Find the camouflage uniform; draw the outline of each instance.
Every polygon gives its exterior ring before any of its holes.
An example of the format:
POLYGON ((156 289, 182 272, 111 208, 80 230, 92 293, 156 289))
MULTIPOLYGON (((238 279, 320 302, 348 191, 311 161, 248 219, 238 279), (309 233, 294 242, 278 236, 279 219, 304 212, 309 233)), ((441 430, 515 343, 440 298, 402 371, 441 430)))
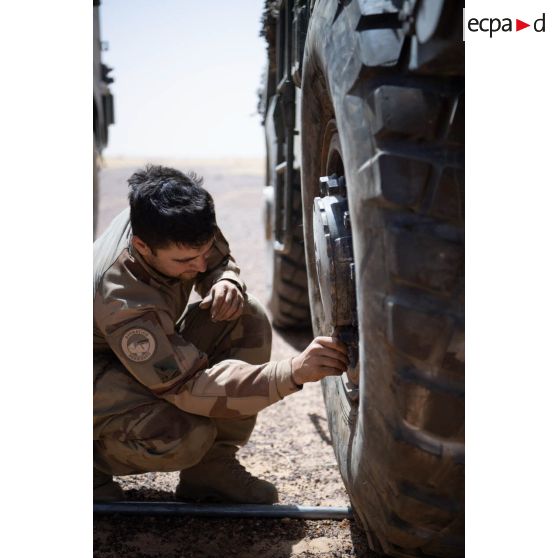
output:
POLYGON ((246 442, 253 428, 258 411, 299 389, 292 380, 290 359, 270 363, 271 328, 263 310, 257 301, 245 293, 244 311, 240 318, 230 322, 211 322, 209 309, 202 310, 197 303, 186 305, 193 287, 203 298, 217 281, 230 280, 245 292, 238 267, 230 255, 228 244, 219 230, 208 258, 207 270, 192 280, 184 281, 164 276, 148 265, 132 246, 128 209, 117 217, 94 245, 94 466, 107 474, 122 475, 152 471, 175 471, 195 465, 215 443, 240 445, 246 442))

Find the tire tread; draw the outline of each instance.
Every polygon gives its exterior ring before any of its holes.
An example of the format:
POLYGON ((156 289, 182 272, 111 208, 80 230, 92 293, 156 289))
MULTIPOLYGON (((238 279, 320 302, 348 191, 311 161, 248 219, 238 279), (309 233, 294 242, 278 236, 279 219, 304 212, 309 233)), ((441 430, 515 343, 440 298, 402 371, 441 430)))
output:
MULTIPOLYGON (((451 64, 444 66, 462 46, 457 46, 453 54, 447 50, 437 60, 428 60, 429 68, 436 68, 436 73, 421 73, 423 68, 408 71, 409 47, 409 41, 401 50, 398 66, 370 68, 364 64, 349 94, 362 98, 373 116, 369 122, 373 148, 359 173, 370 167, 375 186, 369 198, 370 204, 385 226, 383 233, 387 268, 387 291, 383 293, 387 326, 385 338, 389 360, 382 360, 386 394, 393 394, 394 408, 377 406, 366 416, 378 426, 375 443, 383 451, 375 451, 367 465, 377 502, 376 509, 366 510, 358 494, 351 493, 352 479, 346 462, 351 460, 350 448, 335 446, 336 454, 355 508, 369 532, 369 540, 392 556, 461 556, 463 552, 462 530, 455 518, 463 509, 464 434, 461 414, 464 400, 464 380, 461 349, 463 327, 464 219, 464 81, 460 75, 451 75, 451 64), (408 417, 417 401, 423 405, 424 415, 435 417, 410 423, 408 417), (455 409, 446 426, 435 422, 447 407, 455 409)), ((334 390, 324 390, 330 425, 342 414, 334 390)), ((377 246, 366 245, 364 259, 372 261, 377 255, 377 246)), ((368 31, 359 40, 374 41, 374 31, 368 31)), ((348 144, 356 144, 361 136, 347 139, 348 144)), ((382 16, 374 16, 374 22, 383 22, 382 16)), ((347 435, 343 434, 339 441, 345 442, 347 435)))

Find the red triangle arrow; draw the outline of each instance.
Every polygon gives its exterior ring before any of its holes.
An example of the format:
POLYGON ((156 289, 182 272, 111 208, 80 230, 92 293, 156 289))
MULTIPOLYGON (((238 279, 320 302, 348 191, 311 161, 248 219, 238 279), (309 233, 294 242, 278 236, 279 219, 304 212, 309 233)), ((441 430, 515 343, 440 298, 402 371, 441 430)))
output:
POLYGON ((519 31, 526 28, 530 26, 531 25, 522 21, 523 20, 516 19, 516 31, 519 31))

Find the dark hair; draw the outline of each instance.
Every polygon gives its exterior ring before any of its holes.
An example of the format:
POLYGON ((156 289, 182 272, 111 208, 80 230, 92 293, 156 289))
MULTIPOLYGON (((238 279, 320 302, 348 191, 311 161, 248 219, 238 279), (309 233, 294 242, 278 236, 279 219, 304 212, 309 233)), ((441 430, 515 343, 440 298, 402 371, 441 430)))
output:
POLYGON ((130 217, 133 234, 138 236, 153 250, 166 247, 173 243, 189 245, 195 247, 203 245, 212 238, 216 226, 214 204, 211 195, 202 187, 203 179, 192 172, 186 174, 168 167, 147 165, 145 169, 137 171, 128 179, 129 189, 130 217))

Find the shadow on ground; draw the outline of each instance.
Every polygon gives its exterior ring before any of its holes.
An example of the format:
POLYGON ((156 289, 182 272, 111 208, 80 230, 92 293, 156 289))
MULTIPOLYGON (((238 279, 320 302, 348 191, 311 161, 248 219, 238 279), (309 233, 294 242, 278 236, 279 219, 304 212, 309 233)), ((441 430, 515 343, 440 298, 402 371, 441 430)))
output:
POLYGON ((328 430, 327 419, 321 416, 311 412, 308 416, 320 438, 329 445, 332 446, 332 441, 328 434, 328 430))
POLYGON ((335 540, 322 531, 322 526, 325 522, 288 519, 277 520, 271 519, 238 519, 232 522, 215 519, 197 519, 182 517, 135 517, 106 515, 95 518, 94 558, 113 558, 121 556, 133 556, 137 558, 159 557, 172 558, 220 558, 225 555, 237 558, 282 558, 320 556, 336 557, 348 556, 362 558, 381 558, 368 548, 365 534, 354 520, 342 520, 350 524, 352 547, 347 554, 337 551, 335 540))
POLYGON ((129 517, 108 515, 95 518, 94 557, 105 558, 121 556, 134 556, 134 558, 151 558, 159 556, 167 558, 212 557, 233 556, 239 558, 286 558, 298 553, 293 549, 305 536, 305 525, 303 521, 293 520, 257 520, 239 519, 232 522, 215 519, 197 519, 181 517, 129 517))
POLYGON ((360 558, 382 558, 382 555, 376 553, 371 550, 368 545, 366 534, 359 520, 355 518, 350 521, 350 535, 353 547, 353 556, 360 558))

